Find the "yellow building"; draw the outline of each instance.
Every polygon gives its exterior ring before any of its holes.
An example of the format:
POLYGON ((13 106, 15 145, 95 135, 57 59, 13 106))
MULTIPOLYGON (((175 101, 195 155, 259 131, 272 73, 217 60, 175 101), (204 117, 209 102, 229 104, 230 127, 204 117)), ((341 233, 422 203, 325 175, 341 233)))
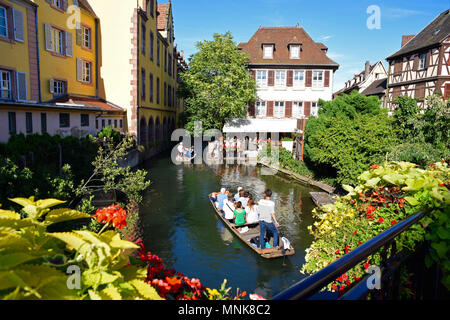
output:
POLYGON ((89 134, 96 134, 103 126, 110 125, 122 131, 126 131, 125 110, 98 97, 98 69, 99 53, 96 39, 98 39, 98 19, 86 0, 0 0, 0 66, 1 84, 0 107, 0 142, 6 142, 12 134, 22 133, 26 134, 41 133, 82 136, 89 134))
POLYGON ((99 46, 102 53, 100 65, 100 73, 102 80, 99 86, 100 92, 110 100, 127 109, 127 117, 128 131, 137 137, 140 144, 145 145, 150 155, 163 147, 170 138, 171 131, 176 127, 177 117, 177 99, 176 95, 178 67, 177 61, 178 57, 174 44, 174 32, 171 1, 166 4, 158 4, 156 0, 123 1, 119 0, 96 0, 91 2, 92 7, 100 21, 101 42, 99 46))

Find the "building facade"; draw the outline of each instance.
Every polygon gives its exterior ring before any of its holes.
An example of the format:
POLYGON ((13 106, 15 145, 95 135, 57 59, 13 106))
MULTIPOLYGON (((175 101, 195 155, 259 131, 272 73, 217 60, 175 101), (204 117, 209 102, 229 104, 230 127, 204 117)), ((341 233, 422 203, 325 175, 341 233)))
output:
POLYGON ((0 142, 7 142, 11 134, 25 134, 42 133, 57 134, 62 136, 73 135, 79 137, 98 133, 105 118, 105 127, 110 119, 112 127, 116 122, 118 130, 125 131, 124 120, 125 110, 98 97, 98 61, 99 53, 96 40, 98 20, 86 0, 19 0, 15 1, 0 0, 0 42, 1 62, 0 68, 2 89, 0 99, 0 120, 4 125, 0 126, 0 142))
POLYGON ((147 150, 158 149, 162 145, 170 141, 170 135, 177 123, 177 97, 176 93, 179 68, 179 55, 174 44, 175 38, 172 11, 172 5, 170 1, 166 4, 158 4, 156 0, 123 1, 118 0, 96 0, 91 3, 93 9, 101 21, 100 27, 101 39, 100 47, 103 53, 100 68, 101 80, 99 87, 104 97, 127 109, 127 124, 128 132, 136 136, 140 144, 147 147, 147 150))
MULTIPOLYGON (((293 132, 299 128, 297 119, 309 118, 318 114, 318 99, 332 100, 334 73, 340 66, 326 55, 328 49, 324 44, 313 41, 302 27, 260 27, 247 43, 240 43, 238 47, 249 55, 248 69, 256 81, 257 87, 257 101, 249 106, 247 122, 257 130, 267 127, 268 120, 272 119, 276 120, 278 131, 284 127, 285 132, 293 132)), ((227 127, 227 132, 234 129, 227 127)))
POLYGON ((382 62, 380 61, 376 62, 375 64, 371 65, 369 61, 366 61, 364 70, 359 73, 360 74, 355 74, 353 78, 345 82, 345 87, 334 93, 334 99, 340 94, 348 94, 355 90, 364 95, 369 96, 377 96, 382 102, 382 104, 384 107, 385 93, 387 86, 387 82, 388 74, 382 62))
POLYGON ((396 108, 395 98, 399 96, 406 96, 417 99, 420 106, 426 107, 425 98, 435 93, 440 93, 447 99, 450 95, 450 10, 447 10, 442 13, 421 31, 416 35, 402 36, 402 48, 387 58, 389 65, 389 73, 387 89, 387 102, 388 106, 391 111, 396 108))

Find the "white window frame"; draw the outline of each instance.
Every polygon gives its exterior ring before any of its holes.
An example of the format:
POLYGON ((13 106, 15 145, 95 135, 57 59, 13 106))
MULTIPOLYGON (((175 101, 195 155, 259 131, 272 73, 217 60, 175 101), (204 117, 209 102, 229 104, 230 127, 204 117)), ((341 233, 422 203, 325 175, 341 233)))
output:
POLYGON ((257 70, 256 73, 256 82, 258 86, 267 86, 267 79, 268 81, 267 74, 267 70, 257 70))
POLYGON ((274 45, 263 45, 263 59, 273 59, 274 45), (270 49, 270 51, 265 51, 268 49, 270 49))
POLYGON ((290 55, 290 59, 300 59, 300 45, 290 45, 289 47, 290 55), (294 53, 295 51, 293 50, 295 48, 297 53, 295 56, 294 53))
POLYGON ((321 70, 314 70, 312 76, 312 87, 323 87, 324 83, 324 72, 321 70))
POLYGON ((286 70, 276 70, 275 73, 274 78, 275 76, 275 86, 286 86, 286 70))
POLYGON ((285 105, 284 101, 275 101, 274 104, 274 117, 278 118, 282 118, 285 117, 285 105))
POLYGON ((92 63, 88 61, 82 60, 82 69, 81 78, 82 82, 87 83, 92 83, 92 63), (85 80, 88 78, 90 80, 85 80), (90 67, 87 67, 88 66, 90 67))
POLYGON ((11 72, 6 70, 0 70, 0 99, 12 99, 12 95, 11 78, 11 72), (3 79, 4 75, 7 75, 8 79, 6 80, 3 79), (6 96, 4 96, 4 92, 8 91, 8 95, 6 96))
POLYGON ((293 85, 294 87, 305 86, 305 71, 303 70, 294 70, 293 73, 293 85))
POLYGON ((267 105, 265 101, 257 101, 255 104, 255 113, 256 117, 266 117, 267 113, 267 105))
POLYGON ((0 6, 0 10, 4 12, 4 17, 5 23, 4 25, 0 25, 0 30, 5 29, 5 34, 0 34, 0 36, 7 38, 8 38, 8 12, 5 6, 0 6))
POLYGON ((53 93, 56 95, 61 95, 65 94, 66 90, 65 91, 66 82, 62 80, 53 80, 53 93))
POLYGON ((304 117, 304 102, 296 101, 293 102, 292 116, 295 118, 302 118, 303 115, 304 117))
POLYGON ((427 55, 425 52, 424 54, 420 54, 419 57, 419 61, 418 70, 422 70, 426 68, 426 63, 427 55))
POLYGON ((84 26, 82 26, 82 46, 86 48, 91 49, 92 47, 92 33, 91 28, 84 26))
POLYGON ((64 55, 64 50, 65 46, 64 39, 64 31, 54 28, 52 28, 52 51, 57 54, 64 55), (58 45, 59 43, 59 47, 58 45))
POLYGON ((318 102, 312 102, 311 105, 311 116, 318 117, 318 113, 319 109, 318 102))

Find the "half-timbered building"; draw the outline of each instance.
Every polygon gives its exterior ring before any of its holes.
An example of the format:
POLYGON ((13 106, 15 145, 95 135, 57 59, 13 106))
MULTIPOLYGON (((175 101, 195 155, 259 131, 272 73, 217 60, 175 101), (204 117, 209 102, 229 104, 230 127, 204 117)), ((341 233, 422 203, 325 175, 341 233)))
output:
POLYGON ((426 107, 425 103, 425 98, 435 93, 440 93, 447 98, 450 96, 450 9, 442 13, 421 31, 416 35, 403 36, 401 49, 386 58, 389 64, 389 73, 387 91, 387 100, 388 106, 391 111, 396 108, 395 98, 400 95, 415 98, 422 107, 426 107))

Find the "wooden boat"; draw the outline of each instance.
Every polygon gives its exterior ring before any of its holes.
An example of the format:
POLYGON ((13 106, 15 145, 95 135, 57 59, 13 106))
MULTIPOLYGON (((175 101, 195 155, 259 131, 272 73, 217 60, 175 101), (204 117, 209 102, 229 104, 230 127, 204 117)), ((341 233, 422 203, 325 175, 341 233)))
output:
MULTIPOLYGON (((290 244, 290 249, 284 250, 283 247, 283 243, 281 240, 281 236, 279 243, 280 247, 279 249, 271 248, 267 248, 261 249, 256 247, 251 244, 250 240, 255 237, 260 235, 260 230, 259 223, 251 223, 243 225, 238 226, 224 218, 219 210, 211 199, 212 194, 210 194, 208 198, 216 213, 216 214, 229 229, 241 240, 249 247, 254 251, 264 258, 275 258, 287 256, 296 254, 294 248, 290 244), (248 227, 248 231, 244 233, 239 233, 238 228, 248 227)), ((271 237, 270 244, 273 247, 273 237, 271 237)))

